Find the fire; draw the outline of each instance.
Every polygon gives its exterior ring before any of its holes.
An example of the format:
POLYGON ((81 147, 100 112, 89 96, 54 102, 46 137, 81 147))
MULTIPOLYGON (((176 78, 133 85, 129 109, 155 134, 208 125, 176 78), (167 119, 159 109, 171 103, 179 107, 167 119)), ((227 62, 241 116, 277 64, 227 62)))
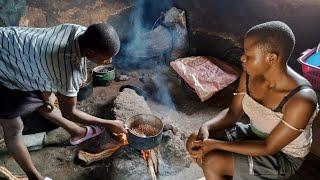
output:
POLYGON ((146 161, 147 165, 148 166, 150 171, 151 177, 152 180, 157 180, 158 166, 158 161, 156 153, 157 153, 157 149, 153 149, 149 150, 141 150, 141 153, 144 160, 146 161))
POLYGON ((152 150, 141 150, 141 154, 142 154, 144 160, 147 161, 149 157, 151 152, 150 151, 152 150))

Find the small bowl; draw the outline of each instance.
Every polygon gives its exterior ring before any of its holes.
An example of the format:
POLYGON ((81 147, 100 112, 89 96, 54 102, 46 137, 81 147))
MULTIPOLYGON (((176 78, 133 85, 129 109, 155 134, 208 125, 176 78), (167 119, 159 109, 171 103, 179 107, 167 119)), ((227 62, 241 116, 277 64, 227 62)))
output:
POLYGON ((93 68, 92 72, 93 80, 94 85, 101 86, 106 86, 109 82, 114 80, 115 78, 115 69, 113 65, 111 64, 107 65, 101 65, 94 68, 93 68))
POLYGON ((82 84, 77 95, 77 101, 81 101, 86 99, 92 95, 93 91, 93 89, 92 76, 90 75, 86 81, 82 84))

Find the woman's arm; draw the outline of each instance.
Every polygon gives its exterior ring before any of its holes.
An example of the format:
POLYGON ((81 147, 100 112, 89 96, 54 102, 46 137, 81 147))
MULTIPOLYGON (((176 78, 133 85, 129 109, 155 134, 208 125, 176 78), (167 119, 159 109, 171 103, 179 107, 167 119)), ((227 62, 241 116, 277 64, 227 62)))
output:
POLYGON ((247 73, 243 72, 240 78, 239 84, 237 89, 237 93, 235 93, 230 106, 222 111, 216 116, 212 119, 204 123, 199 130, 197 139, 199 140, 203 140, 208 139, 209 135, 209 131, 212 134, 216 132, 217 131, 225 129, 233 125, 243 114, 242 104, 242 100, 244 95, 244 92, 246 92, 245 85, 246 78, 246 74, 247 73))
MULTIPOLYGON (((291 128, 287 125, 282 122, 275 127, 266 140, 252 140, 233 142, 227 142, 215 140, 207 140, 203 142, 200 141, 194 142, 194 146, 200 146, 204 154, 212 150, 217 149, 247 155, 257 156, 260 155, 260 156, 273 154, 279 151, 299 136, 303 132, 295 130, 291 128)), ((304 129, 307 125, 316 108, 317 101, 315 93, 312 90, 306 89, 298 93, 287 102, 284 108, 284 121, 290 125, 298 129, 304 129)))

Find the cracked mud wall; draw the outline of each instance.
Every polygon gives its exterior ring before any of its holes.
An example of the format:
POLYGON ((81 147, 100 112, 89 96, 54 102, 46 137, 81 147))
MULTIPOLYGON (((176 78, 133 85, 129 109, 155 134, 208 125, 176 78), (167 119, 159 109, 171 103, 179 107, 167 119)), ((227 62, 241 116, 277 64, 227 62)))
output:
POLYGON ((93 0, 89 1, 83 0, 72 1, 68 0, 27 0, 26 5, 25 15, 21 18, 20 25, 28 26, 41 27, 53 26, 62 23, 71 23, 80 24, 86 26, 95 23, 101 22, 105 22, 109 16, 115 14, 128 6, 129 2, 124 0, 123 1, 109 0, 93 0))

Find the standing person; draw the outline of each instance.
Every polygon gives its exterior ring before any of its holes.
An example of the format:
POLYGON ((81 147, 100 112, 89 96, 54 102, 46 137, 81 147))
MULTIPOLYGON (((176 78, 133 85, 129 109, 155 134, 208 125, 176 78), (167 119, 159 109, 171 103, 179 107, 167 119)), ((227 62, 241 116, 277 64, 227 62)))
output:
POLYGON ((117 120, 107 120, 92 116, 77 109, 76 105, 77 99, 77 93, 81 84, 87 79, 86 59, 98 64, 103 64, 110 63, 111 58, 118 53, 120 46, 119 36, 111 25, 103 23, 90 25, 88 28, 79 25, 71 24, 63 24, 53 27, 48 28, 2 27, 0 29, 0 124, 3 128, 5 142, 9 152, 24 171, 30 179, 45 179, 36 169, 26 148, 23 143, 22 138, 23 123, 20 116, 36 109, 40 111, 45 117, 67 130, 71 134, 70 143, 76 145, 101 133, 103 128, 110 132, 121 133, 126 131, 122 122, 117 120), (54 97, 54 93, 58 99, 60 109, 53 106, 54 97), (71 121, 74 121, 88 126, 81 126, 71 121))
POLYGON ((233 176, 233 179, 281 179, 288 178, 294 174, 301 165, 305 157, 309 153, 312 141, 312 123, 318 111, 317 97, 309 82, 290 68, 287 64, 295 45, 295 38, 293 32, 284 22, 273 21, 254 26, 246 33, 244 41, 244 54, 241 58, 243 65, 243 70, 237 91, 229 108, 224 110, 211 120, 203 124, 197 133, 192 134, 188 139, 187 148, 192 156, 202 168, 207 180, 213 180, 223 179, 227 176, 233 176), (251 123, 247 124, 236 122, 244 113, 249 117, 251 123))

